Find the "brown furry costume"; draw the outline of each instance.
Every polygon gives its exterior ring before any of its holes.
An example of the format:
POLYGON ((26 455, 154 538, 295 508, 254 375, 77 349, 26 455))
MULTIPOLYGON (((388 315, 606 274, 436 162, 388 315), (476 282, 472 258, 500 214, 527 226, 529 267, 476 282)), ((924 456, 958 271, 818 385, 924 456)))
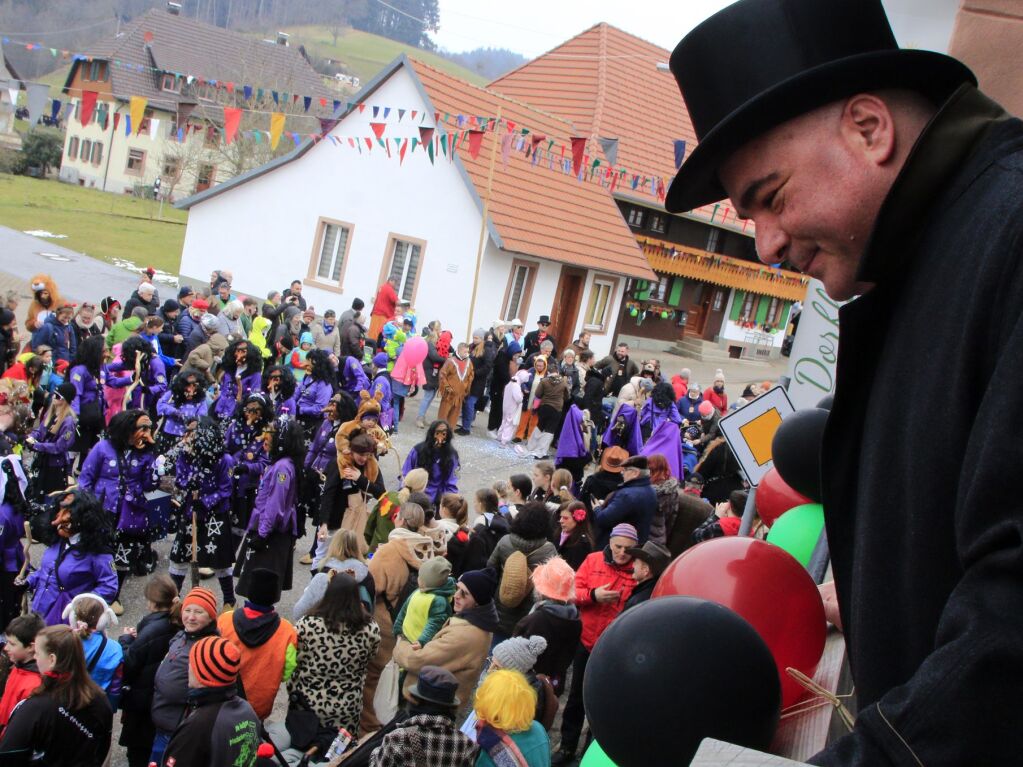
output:
MULTIPOLYGON (((337 460, 339 472, 343 474, 344 469, 353 467, 349 445, 351 441, 356 435, 366 433, 377 442, 377 454, 385 453, 392 448, 384 430, 378 425, 381 409, 380 402, 384 393, 378 390, 372 398, 366 390, 361 390, 360 395, 360 405, 354 419, 341 425, 336 433, 337 460), (362 419, 367 416, 375 416, 378 424, 369 430, 362 427, 362 419)), ((375 482, 379 474, 379 465, 375 455, 369 458, 362 471, 370 482, 375 482)))
POLYGON ((47 311, 52 312, 64 302, 52 278, 46 274, 37 274, 30 279, 30 286, 33 296, 28 308, 25 323, 25 327, 30 333, 34 333, 42 325, 38 320, 39 313, 47 311), (38 299, 36 286, 41 285, 50 293, 50 302, 48 306, 43 306, 38 299))

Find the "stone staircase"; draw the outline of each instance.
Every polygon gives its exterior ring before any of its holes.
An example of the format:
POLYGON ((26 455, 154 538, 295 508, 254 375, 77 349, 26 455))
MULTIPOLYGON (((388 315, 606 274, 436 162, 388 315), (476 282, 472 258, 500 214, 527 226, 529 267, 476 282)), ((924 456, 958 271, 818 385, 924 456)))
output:
POLYGON ((681 356, 709 363, 733 363, 738 361, 729 357, 727 350, 720 347, 717 343, 704 340, 694 336, 686 336, 674 345, 672 352, 681 356))

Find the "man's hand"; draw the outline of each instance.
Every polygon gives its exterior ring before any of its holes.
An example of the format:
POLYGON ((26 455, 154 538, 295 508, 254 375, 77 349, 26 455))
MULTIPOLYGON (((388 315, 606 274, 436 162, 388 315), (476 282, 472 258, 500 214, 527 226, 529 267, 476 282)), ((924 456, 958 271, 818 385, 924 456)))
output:
POLYGON ((599 603, 610 603, 618 601, 621 595, 620 591, 610 590, 611 582, 603 586, 595 588, 593 593, 595 601, 599 603))
POLYGON ((834 581, 830 581, 819 586, 818 587, 824 606, 826 619, 841 631, 843 630, 840 612, 834 581))

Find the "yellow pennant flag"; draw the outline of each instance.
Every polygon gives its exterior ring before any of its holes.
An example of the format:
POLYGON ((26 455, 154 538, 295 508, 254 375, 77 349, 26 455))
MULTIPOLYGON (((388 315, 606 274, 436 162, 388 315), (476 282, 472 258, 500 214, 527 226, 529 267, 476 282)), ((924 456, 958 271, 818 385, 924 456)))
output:
POLYGON ((270 127, 270 141, 272 150, 276 150, 278 144, 282 134, 285 124, 285 114, 282 112, 276 112, 271 114, 270 127))
POLYGON ((144 116, 147 103, 147 97, 133 96, 130 99, 130 115, 132 131, 137 135, 140 129, 144 116))

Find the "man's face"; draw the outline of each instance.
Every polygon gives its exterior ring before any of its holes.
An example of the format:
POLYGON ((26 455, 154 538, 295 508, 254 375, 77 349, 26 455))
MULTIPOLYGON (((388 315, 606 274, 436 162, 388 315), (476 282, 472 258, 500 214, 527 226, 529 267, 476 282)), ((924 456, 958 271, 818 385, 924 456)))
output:
POLYGON ((633 539, 622 536, 615 536, 610 538, 609 542, 612 556, 614 563, 620 566, 628 564, 632 559, 631 555, 627 552, 629 548, 638 544, 633 539))
POLYGON ((856 274, 886 190, 878 187, 877 171, 841 130, 841 104, 826 106, 781 125, 740 148, 720 168, 719 177, 739 216, 753 219, 756 225, 756 249, 761 262, 771 265, 787 262, 798 270, 822 281, 832 299, 844 300, 865 291, 869 286, 856 281, 856 274))
POLYGON ((652 575, 648 565, 645 561, 638 559, 634 559, 633 576, 637 582, 642 582, 648 580, 652 575))
POLYGON ((221 283, 218 289, 218 293, 221 298, 225 300, 229 297, 230 293, 230 285, 227 283, 221 283))
POLYGON ((301 295, 302 291, 302 283, 298 282, 294 282, 291 286, 291 291, 295 296, 301 295))
POLYGON ((456 613, 460 613, 476 606, 476 602, 470 591, 466 588, 464 584, 459 583, 456 588, 453 600, 453 608, 456 613))
POLYGON ((620 344, 616 349, 615 354, 619 360, 623 360, 627 358, 629 351, 629 347, 624 344, 620 344))
POLYGON ((625 467, 622 471, 622 477, 624 482, 628 482, 634 480, 638 478, 640 473, 639 470, 634 467, 625 467))
POLYGON ((188 294, 183 296, 178 299, 179 304, 187 308, 191 306, 195 298, 194 294, 188 294))

